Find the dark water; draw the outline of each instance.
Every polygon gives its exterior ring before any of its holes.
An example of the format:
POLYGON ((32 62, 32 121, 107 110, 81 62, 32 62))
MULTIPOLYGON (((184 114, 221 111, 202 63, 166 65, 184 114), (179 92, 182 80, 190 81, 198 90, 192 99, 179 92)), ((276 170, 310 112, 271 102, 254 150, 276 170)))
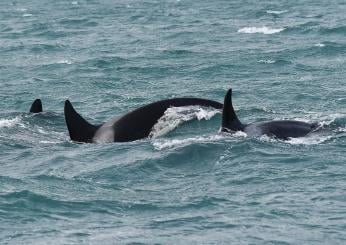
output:
POLYGON ((0 244, 102 244, 133 243, 188 244, 346 244, 346 108, 345 86, 346 68, 346 3, 342 1, 177 1, 141 1, 81 0, 75 1, 0 1, 0 183, 0 244), (230 137, 218 133, 221 119, 220 112, 205 108, 170 109, 154 138, 127 143, 97 144, 75 144, 69 140, 63 114, 64 99, 70 99, 80 113, 94 124, 156 100, 181 96, 195 96, 222 101, 226 91, 231 86, 234 91, 234 104, 241 120, 245 122, 275 119, 296 119, 320 123, 328 128, 328 132, 284 142, 266 137, 252 138, 240 133, 230 137), (45 113, 34 115, 26 113, 35 98, 42 98, 45 113))

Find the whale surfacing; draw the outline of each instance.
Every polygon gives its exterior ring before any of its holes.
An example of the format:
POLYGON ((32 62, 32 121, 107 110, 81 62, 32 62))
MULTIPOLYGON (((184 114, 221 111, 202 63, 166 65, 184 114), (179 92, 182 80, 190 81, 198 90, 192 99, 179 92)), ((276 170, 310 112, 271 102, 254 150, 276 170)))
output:
POLYGON ((93 125, 88 122, 80 115, 76 112, 69 100, 66 100, 64 109, 65 119, 71 140, 78 142, 90 143, 105 142, 128 142, 148 137, 153 127, 163 115, 164 113, 169 107, 196 106, 212 107, 216 109, 222 109, 223 105, 218 102, 210 100, 197 98, 176 98, 172 99, 162 100, 141 107, 130 112, 118 118, 111 119, 105 123, 98 125, 93 125))
POLYGON ((36 99, 32 104, 30 109, 29 112, 34 113, 39 113, 43 111, 42 108, 42 103, 40 99, 36 99))
POLYGON ((232 89, 229 89, 226 95, 224 100, 224 104, 222 116, 222 123, 221 132, 230 132, 241 131, 245 132, 248 136, 259 136, 264 135, 276 137, 276 138, 286 140, 290 138, 294 138, 306 136, 310 133, 315 131, 319 128, 317 123, 308 123, 300 121, 288 120, 279 120, 271 121, 259 122, 248 124, 242 124, 235 113, 232 102, 232 89))

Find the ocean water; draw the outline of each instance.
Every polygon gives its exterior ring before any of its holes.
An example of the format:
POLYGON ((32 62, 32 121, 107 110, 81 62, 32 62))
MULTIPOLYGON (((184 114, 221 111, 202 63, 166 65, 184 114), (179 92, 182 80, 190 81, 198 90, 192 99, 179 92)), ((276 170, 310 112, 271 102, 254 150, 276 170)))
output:
POLYGON ((0 3, 0 243, 5 244, 311 244, 346 244, 346 239, 346 27, 346 4, 344 0, 284 1, 129 0, 61 0, 7 0, 0 3), (75 108, 92 123, 98 123, 156 100, 185 96, 201 97, 221 101, 230 86, 234 92, 233 103, 242 122, 278 119, 295 119, 319 123, 328 129, 318 135, 282 141, 267 137, 253 138, 241 133, 232 136, 219 133, 221 113, 209 108, 170 108, 153 130, 150 138, 127 143, 79 144, 70 141, 64 120, 63 109, 64 100, 70 99, 75 108), (42 98, 44 112, 36 115, 27 113, 34 98, 42 98))

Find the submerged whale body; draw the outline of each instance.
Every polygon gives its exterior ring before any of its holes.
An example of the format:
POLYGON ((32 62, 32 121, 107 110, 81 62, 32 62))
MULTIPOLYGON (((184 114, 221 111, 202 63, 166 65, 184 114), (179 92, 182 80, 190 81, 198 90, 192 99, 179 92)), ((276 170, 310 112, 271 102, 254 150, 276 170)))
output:
POLYGON ((29 112, 34 113, 39 113, 43 111, 42 108, 42 103, 40 99, 36 99, 32 104, 30 109, 29 112))
POLYGON ((290 138, 294 138, 306 136, 308 134, 315 131, 319 128, 317 123, 312 123, 312 124, 304 122, 291 120, 279 120, 271 121, 259 122, 248 124, 242 124, 235 113, 232 103, 232 89, 229 89, 225 97, 224 101, 224 105, 222 115, 222 123, 221 132, 230 132, 241 131, 245 132, 248 136, 259 136, 263 135, 272 136, 281 139, 286 140, 290 138))
POLYGON ((164 114, 165 111, 170 107, 195 106, 199 106, 212 107, 218 109, 222 109, 223 105, 218 102, 210 100, 197 98, 175 98, 173 99, 162 100, 144 106, 134 110, 118 118, 114 118, 100 125, 93 125, 88 122, 80 115, 76 112, 69 100, 65 101, 64 111, 65 115, 65 119, 71 140, 78 142, 92 143, 103 142, 128 142, 148 137, 153 127, 164 114))

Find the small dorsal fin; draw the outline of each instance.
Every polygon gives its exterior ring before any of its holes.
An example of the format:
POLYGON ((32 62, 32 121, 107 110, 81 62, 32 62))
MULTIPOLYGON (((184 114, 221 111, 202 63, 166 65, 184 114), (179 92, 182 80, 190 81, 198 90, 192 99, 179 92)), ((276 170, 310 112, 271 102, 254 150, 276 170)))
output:
POLYGON ((71 140, 79 142, 91 143, 92 139, 96 132, 99 127, 100 126, 95 126, 89 123, 76 112, 69 100, 66 100, 65 103, 64 109, 65 119, 71 140))
POLYGON ((225 97, 224 102, 223 110, 222 115, 222 126, 221 131, 240 131, 244 129, 244 125, 240 122, 235 113, 232 103, 232 89, 229 89, 225 97))
POLYGON ((42 112, 42 103, 40 99, 36 99, 32 104, 30 110, 31 113, 38 113, 42 112))

